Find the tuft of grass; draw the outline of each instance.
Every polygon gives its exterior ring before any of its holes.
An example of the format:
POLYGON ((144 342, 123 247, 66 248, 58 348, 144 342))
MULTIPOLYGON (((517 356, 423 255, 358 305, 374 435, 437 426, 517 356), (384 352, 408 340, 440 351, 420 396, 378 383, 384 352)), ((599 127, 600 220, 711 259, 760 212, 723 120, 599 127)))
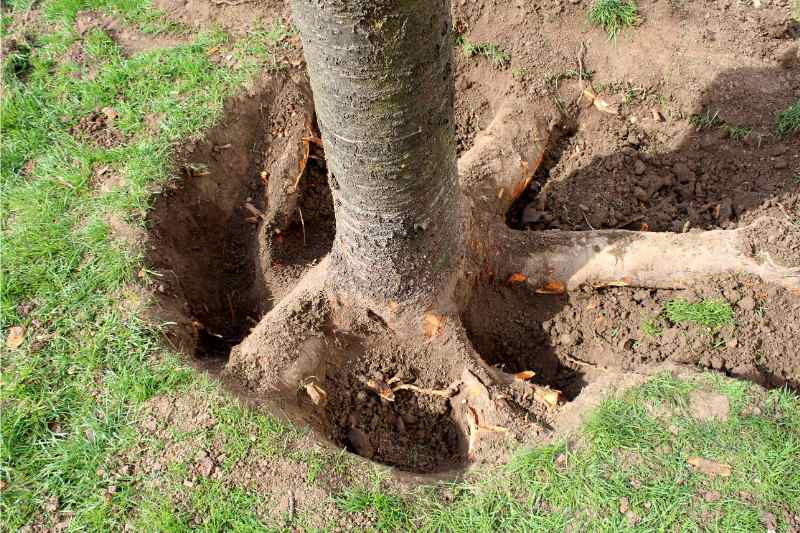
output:
POLYGON ((386 493, 376 486, 371 489, 356 488, 347 490, 335 500, 340 509, 349 513, 364 513, 370 515, 374 521, 376 529, 380 531, 397 531, 409 528, 408 517, 405 503, 398 496, 386 493))
POLYGON ((800 98, 796 102, 784 110, 778 113, 776 117, 776 131, 781 136, 787 136, 795 133, 800 132, 800 98))
POLYGON ((655 337, 660 336, 663 332, 663 328, 659 321, 658 317, 654 317, 649 319, 642 323, 641 328, 644 333, 649 336, 655 337))
POLYGON ((603 28, 608 34, 610 39, 615 40, 623 29, 634 26, 639 21, 638 8, 635 0, 597 0, 589 12, 588 19, 591 24, 603 28))
POLYGON ((739 141, 743 140, 749 136, 753 129, 747 127, 728 124, 727 123, 722 126, 722 128, 727 134, 731 139, 739 141))
POLYGON ((495 68, 502 68, 509 64, 511 58, 510 54, 501 49, 497 44, 486 42, 475 42, 469 41, 464 35, 456 35, 456 45, 460 47, 462 51, 468 58, 476 55, 485 57, 490 61, 495 68))
POLYGON ((728 302, 715 300, 703 300, 699 302, 691 303, 683 299, 670 300, 665 304, 664 309, 665 314, 668 320, 674 324, 685 323, 693 323, 714 330, 726 325, 730 325, 734 323, 734 315, 733 310, 728 302))
POLYGON ((698 130, 722 126, 724 122, 719 116, 719 112, 708 110, 705 113, 692 115, 689 119, 690 124, 696 127, 698 130))

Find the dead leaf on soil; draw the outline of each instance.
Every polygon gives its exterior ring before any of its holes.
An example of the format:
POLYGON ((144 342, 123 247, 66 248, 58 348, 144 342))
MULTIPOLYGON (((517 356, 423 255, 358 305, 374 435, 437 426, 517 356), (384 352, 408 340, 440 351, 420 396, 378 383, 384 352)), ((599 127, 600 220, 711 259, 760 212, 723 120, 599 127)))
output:
POLYGON ((507 280, 507 284, 517 283, 521 283, 527 281, 528 277, 528 276, 522 273, 518 272, 510 275, 507 280))
POLYGON ((602 112, 610 114, 619 115, 619 105, 610 98, 605 96, 599 95, 590 87, 584 88, 583 94, 587 99, 587 100, 593 104, 595 108, 602 112))
POLYGON ((371 390, 377 394, 382 398, 388 401, 394 401, 395 397, 394 392, 388 384, 380 380, 370 379, 367 382, 367 387, 371 390))
POLYGON ((556 280, 551 279, 543 286, 535 290, 536 293, 541 294, 562 294, 566 293, 566 288, 564 284, 556 280))
POLYGON ((514 375, 515 379, 522 381, 527 381, 531 379, 535 376, 535 372, 530 370, 525 370, 527 371, 522 371, 515 374, 514 375))
POLYGON ((690 457, 687 461, 694 469, 708 475, 714 476, 718 475, 724 477, 730 476, 732 471, 730 465, 713 461, 700 457, 690 457))
POLYGON ((6 345, 8 348, 15 349, 21 346, 24 340, 26 329, 24 326, 14 326, 9 329, 7 338, 6 339, 6 345))
POLYGON ((423 330, 426 337, 435 337, 440 333, 444 322, 444 316, 428 312, 423 316, 423 330))
POLYGON ((327 401, 327 392, 320 386, 315 382, 311 381, 305 385, 305 389, 306 393, 314 404, 318 406, 323 406, 327 401))

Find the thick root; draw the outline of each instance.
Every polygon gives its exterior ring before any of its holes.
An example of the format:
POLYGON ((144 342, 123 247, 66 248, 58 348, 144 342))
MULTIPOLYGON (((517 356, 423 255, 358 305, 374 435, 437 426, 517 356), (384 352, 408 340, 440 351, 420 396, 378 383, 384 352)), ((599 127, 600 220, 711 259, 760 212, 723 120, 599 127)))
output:
POLYGON ((684 288, 700 283, 709 276, 729 272, 740 272, 753 274, 770 283, 774 283, 792 290, 800 290, 800 258, 791 266, 778 265, 766 251, 748 249, 745 236, 752 226, 735 230, 717 230, 679 234, 637 232, 621 230, 603 230, 583 232, 550 231, 540 232, 506 232, 503 239, 504 244, 495 251, 498 268, 504 266, 509 269, 510 281, 526 281, 542 292, 561 292, 585 285, 596 286, 629 286, 653 288, 684 288))

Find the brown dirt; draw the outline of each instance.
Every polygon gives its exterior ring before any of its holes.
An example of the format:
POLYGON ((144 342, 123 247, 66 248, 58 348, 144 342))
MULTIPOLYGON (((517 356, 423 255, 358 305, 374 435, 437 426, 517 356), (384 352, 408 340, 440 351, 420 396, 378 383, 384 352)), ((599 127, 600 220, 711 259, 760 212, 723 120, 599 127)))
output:
MULTIPOLYGON (((470 41, 496 43, 512 55, 509 67, 496 69, 483 57, 465 58, 457 47, 456 108, 458 149, 463 154, 509 99, 520 102, 519 115, 549 123, 551 141, 534 181, 506 217, 510 227, 529 230, 621 228, 661 231, 738 227, 766 214, 774 218, 750 237, 752 251, 766 250, 785 265, 800 265, 800 246, 785 228, 800 219, 800 191, 791 178, 800 172, 797 135, 779 139, 773 132, 775 114, 800 96, 800 76, 796 24, 789 20, 786 1, 779 0, 762 9, 726 0, 704 3, 653 2, 642 5, 643 23, 612 41, 586 23, 587 2, 537 3, 455 1, 454 20, 470 41), (580 82, 559 76, 577 67, 581 42, 586 45, 582 66, 593 71, 592 83, 597 92, 620 101, 620 115, 610 115, 578 102, 580 82), (736 140, 720 126, 697 130, 688 117, 705 112, 717 113, 722 122, 752 129, 744 139, 736 140)), ((297 192, 293 188, 299 159, 297 141, 312 126, 307 93, 284 76, 263 82, 253 94, 227 103, 225 120, 201 142, 185 147, 179 159, 184 179, 170 186, 153 211, 149 262, 161 276, 150 283, 160 296, 161 316, 178 324, 169 332, 177 345, 197 358, 213 358, 215 370, 264 313, 275 308, 330 248, 334 229, 324 161, 311 158, 297 192)), ((729 275, 688 291, 611 288, 578 291, 565 295, 542 295, 498 282, 479 287, 462 317, 473 346, 488 362, 511 372, 536 371, 534 382, 563 390, 567 399, 580 401, 595 383, 611 383, 608 377, 666 362, 689 363, 771 386, 800 387, 800 358, 793 346, 800 333, 798 297, 745 276, 729 275), (727 300, 735 307, 736 324, 711 333, 695 326, 669 323, 659 314, 664 303, 673 298, 727 300), (662 329, 660 335, 646 335, 641 324, 654 319, 662 329)), ((330 303, 319 299, 281 312, 282 321, 256 328, 251 340, 283 347, 279 361, 239 361, 226 375, 242 395, 260 398, 275 392, 261 388, 286 366, 302 366, 304 351, 325 353, 327 364, 311 373, 328 398, 317 406, 305 387, 295 383, 272 401, 296 419, 309 422, 324 439, 371 459, 417 473, 442 472, 485 458, 498 449, 490 447, 477 457, 466 457, 463 422, 446 399, 405 391, 397 392, 394 402, 379 399, 365 382, 393 378, 425 388, 445 389, 458 378, 460 355, 438 361, 433 347, 403 345, 373 316, 354 317, 342 328, 330 303)), ((191 25, 248 28, 288 14, 281 3, 216 4, 210 0, 158 1, 172 18, 191 25)), ((531 413, 544 435, 570 407, 531 413)))
POLYGON ((207 28, 218 25, 229 31, 240 33, 245 33, 249 30, 260 27, 269 27, 277 18, 287 18, 289 11, 285 1, 276 0, 155 0, 155 6, 166 13, 171 19, 195 28, 207 28))
MULTIPOLYGON (((183 38, 173 35, 158 34, 152 35, 143 33, 128 27, 112 16, 92 11, 81 11, 76 14, 75 29, 81 39, 90 31, 97 29, 107 32, 120 46, 125 56, 129 56, 155 49, 171 47, 186 42, 183 38)), ((81 42, 76 42, 68 52, 68 57, 77 63, 84 64, 84 55, 81 42)))
POLYGON ((80 118, 77 124, 70 128, 70 132, 75 138, 83 140, 89 140, 100 146, 106 148, 110 148, 120 145, 124 140, 124 135, 115 127, 116 112, 110 108, 97 108, 87 115, 80 118))

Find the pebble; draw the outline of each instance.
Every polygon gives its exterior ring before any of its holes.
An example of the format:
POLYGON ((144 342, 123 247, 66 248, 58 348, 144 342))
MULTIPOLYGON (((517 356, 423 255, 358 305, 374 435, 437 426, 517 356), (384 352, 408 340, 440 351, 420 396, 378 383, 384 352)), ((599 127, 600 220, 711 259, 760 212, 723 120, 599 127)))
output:
POLYGON ((645 164, 641 161, 637 160, 634 165, 634 172, 636 175, 640 175, 644 174, 647 168, 645 164))

